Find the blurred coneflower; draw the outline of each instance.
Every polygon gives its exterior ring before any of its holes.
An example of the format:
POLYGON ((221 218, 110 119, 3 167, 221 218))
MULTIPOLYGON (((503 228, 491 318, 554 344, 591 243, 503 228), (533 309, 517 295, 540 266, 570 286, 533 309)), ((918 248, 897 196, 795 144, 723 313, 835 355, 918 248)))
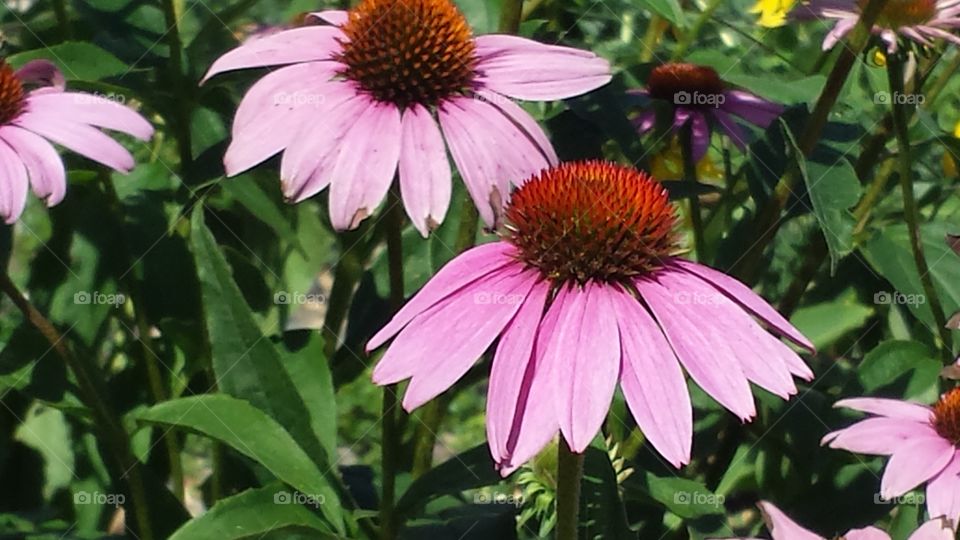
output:
POLYGON ((689 462, 693 430, 691 402, 681 365, 708 394, 745 421, 756 415, 750 381, 785 399, 796 393, 793 375, 809 380, 814 375, 795 352, 775 336, 783 336, 811 351, 813 345, 750 288, 717 270, 679 258, 674 210, 663 187, 646 173, 607 162, 589 161, 560 164, 531 178, 515 191, 505 211, 507 225, 500 241, 479 246, 454 259, 426 284, 366 346, 370 351, 395 338, 372 373, 375 383, 384 385, 410 379, 402 405, 409 411, 421 406, 454 384, 498 337, 487 397, 487 437, 492 454, 504 476, 534 456, 560 432, 573 452, 582 453, 600 429, 618 383, 637 422, 652 445, 676 468, 689 462))
MULTIPOLYGON (((741 151, 747 146, 747 136, 735 117, 765 129, 783 112, 784 107, 761 98, 749 92, 730 87, 713 68, 689 63, 667 63, 653 69, 648 79, 646 88, 629 91, 632 95, 646 97, 668 103, 672 108, 671 131, 681 133, 689 127, 689 138, 682 139, 680 144, 690 144, 694 161, 699 161, 707 154, 712 128, 719 128, 741 151)), ((640 133, 646 133, 655 127, 657 117, 654 109, 650 108, 640 113, 632 122, 640 133)))
POLYGON ((556 100, 585 93, 607 83, 611 78, 609 62, 587 51, 545 44, 509 35, 473 36, 465 18, 449 0, 363 0, 350 11, 323 11, 309 17, 330 24, 305 26, 257 36, 216 60, 203 80, 225 71, 270 66, 284 66, 264 76, 249 90, 238 107, 232 130, 233 139, 223 159, 228 177, 241 173, 283 150, 281 165, 282 190, 287 199, 296 203, 330 187, 330 219, 337 230, 355 227, 382 202, 397 171, 403 204, 415 227, 424 235, 443 221, 451 195, 451 170, 446 154, 448 148, 484 222, 493 226, 511 185, 558 161, 553 148, 536 121, 511 99, 542 101, 556 100))
POLYGON ((0 60, 0 178, 0 215, 7 224, 17 221, 26 204, 28 187, 49 206, 54 206, 64 198, 67 185, 64 164, 51 143, 56 143, 83 156, 121 172, 129 172, 134 166, 134 158, 125 148, 97 127, 122 132, 146 141, 153 135, 153 126, 136 112, 108 96, 66 91, 64 77, 55 65, 45 60, 30 61, 16 71, 4 61, 0 60))

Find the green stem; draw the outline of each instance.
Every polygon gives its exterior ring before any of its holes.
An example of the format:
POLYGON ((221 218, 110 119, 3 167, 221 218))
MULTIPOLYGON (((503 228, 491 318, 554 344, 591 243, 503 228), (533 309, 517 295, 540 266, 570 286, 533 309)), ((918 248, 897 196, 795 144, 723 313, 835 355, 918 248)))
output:
POLYGON ((74 374, 84 402, 90 409, 105 447, 110 451, 114 465, 112 469, 116 480, 126 483, 131 499, 134 520, 137 525, 137 536, 145 540, 153 540, 153 534, 142 473, 141 464, 132 453, 126 431, 110 407, 101 397, 104 383, 98 379, 96 368, 74 354, 67 346, 63 337, 51 322, 38 311, 23 295, 12 281, 5 270, 0 275, 0 289, 14 304, 27 320, 50 344, 52 348, 74 374))
POLYGON ((499 23, 499 30, 501 33, 518 34, 523 14, 523 0, 503 0, 501 15, 499 23))
POLYGON ((567 443, 562 437, 558 446, 557 503, 557 540, 576 540, 578 536, 578 523, 580 503, 580 491, 583 472, 584 454, 578 454, 571 451, 567 443))
POLYGON ((887 70, 891 96, 894 129, 898 146, 899 182, 903 199, 904 214, 910 237, 911 248, 921 283, 940 335, 944 348, 949 355, 951 348, 951 336, 946 327, 946 319, 942 306, 935 290, 923 250, 919 222, 919 212, 914 195, 912 176, 912 168, 907 118, 907 106, 899 97, 904 95, 903 62, 898 54, 887 56, 887 70))
MULTIPOLYGON (((847 44, 842 46, 838 57, 828 76, 827 80, 815 106, 803 129, 798 140, 798 148, 804 157, 809 157, 813 152, 843 87, 857 58, 866 48, 872 35, 870 31, 888 0, 869 0, 847 44)), ((780 215, 800 178, 796 167, 788 169, 777 185, 770 200, 757 214, 752 229, 760 232, 760 236, 735 269, 735 273, 745 281, 753 282, 765 249, 773 239, 780 226, 780 215)))
POLYGON ((685 55, 688 49, 699 36, 701 30, 710 19, 715 11, 719 8, 723 0, 710 0, 703 11, 702 11, 676 48, 671 58, 671 62, 676 62, 682 59, 685 55))
POLYGON ((654 13, 649 20, 646 31, 642 40, 642 45, 639 59, 641 63, 648 63, 653 59, 658 42, 663 32, 666 27, 663 23, 662 17, 654 13))
POLYGON ((702 262, 706 259, 703 224, 699 196, 697 189, 698 182, 696 164, 693 154, 693 140, 692 129, 689 124, 681 133, 681 148, 684 176, 684 181, 689 184, 692 192, 689 198, 690 217, 694 235, 694 247, 697 256, 697 260, 702 262))
MULTIPOLYGON (((395 515, 395 488, 401 439, 401 432, 398 421, 397 401, 397 385, 388 385, 383 388, 382 413, 382 490, 380 511, 381 535, 382 540, 393 540, 397 535, 398 524, 395 515)), ((395 312, 402 306, 404 298, 403 259, 402 232, 403 224, 402 206, 396 183, 389 192, 386 212, 385 227, 391 303, 395 312)))
POLYGON ((66 0, 54 0, 53 5, 55 16, 63 38, 64 40, 68 40, 72 39, 73 35, 66 4, 66 0))
POLYGON ((192 101, 191 92, 193 84, 188 81, 185 74, 183 58, 183 46, 179 30, 179 19, 177 7, 174 0, 161 0, 161 5, 167 30, 164 36, 169 49, 168 78, 175 103, 173 104, 175 117, 171 123, 176 134, 180 164, 180 173, 187 178, 191 178, 193 167, 191 123, 191 105, 192 101))

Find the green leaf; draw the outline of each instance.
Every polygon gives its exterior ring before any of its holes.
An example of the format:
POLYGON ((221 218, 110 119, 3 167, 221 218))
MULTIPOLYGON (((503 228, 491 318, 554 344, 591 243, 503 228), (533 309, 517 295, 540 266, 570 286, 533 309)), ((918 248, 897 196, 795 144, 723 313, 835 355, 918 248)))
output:
POLYGON ((609 455, 601 447, 589 447, 585 453, 584 466, 584 473, 581 483, 581 505, 580 528, 589 532, 592 536, 610 540, 636 538, 635 534, 630 531, 623 502, 620 495, 616 472, 611 463, 609 455))
POLYGON ((813 212, 821 227, 828 246, 831 262, 831 274, 833 274, 840 259, 851 252, 853 248, 852 232, 855 225, 853 216, 849 209, 859 201, 861 190, 860 183, 852 166, 845 156, 831 153, 821 152, 809 159, 805 159, 787 125, 781 119, 781 124, 805 183, 813 208, 813 212))
POLYGON ((690 519, 708 515, 724 514, 724 497, 713 493, 702 484, 693 480, 677 477, 659 477, 650 473, 645 473, 641 481, 645 482, 647 492, 652 498, 665 506, 672 512, 683 518, 690 519))
POLYGON ((192 112, 190 129, 192 134, 191 141, 193 158, 196 158, 205 151, 225 139, 228 135, 228 131, 221 118, 217 113, 207 108, 197 108, 192 112))
MULTIPOLYGON (((905 304, 912 314, 933 329, 936 324, 922 286, 911 250, 908 231, 906 225, 891 225, 881 230, 865 244, 862 250, 867 261, 905 297, 905 304)), ((957 256, 944 241, 946 234, 956 229, 945 223, 934 222, 925 224, 921 231, 921 239, 931 278, 945 313, 950 314, 960 310, 960 266, 957 262, 957 256)), ((893 300, 892 291, 886 291, 887 295, 893 300)))
POLYGON ((285 529, 309 529, 312 538, 339 538, 330 531, 329 526, 301 504, 291 504, 293 496, 283 485, 272 484, 262 488, 247 490, 237 495, 220 500, 207 512, 188 522, 171 536, 169 540, 185 540, 214 538, 228 540, 252 537, 260 537, 265 533, 279 531, 285 529))
POLYGON ((44 458, 44 482, 43 489, 44 497, 50 498, 56 490, 68 486, 74 477, 74 455, 70 430, 64 415, 61 411, 35 403, 28 411, 26 416, 13 435, 14 439, 35 450, 44 458))
POLYGON ((191 240, 201 287, 205 318, 211 346, 213 368, 221 389, 226 393, 246 400, 278 421, 317 464, 325 470, 329 469, 331 456, 316 435, 310 411, 286 369, 276 348, 262 333, 234 280, 230 270, 213 236, 204 224, 203 209, 198 207, 192 215, 191 240))
POLYGON ((306 345, 294 351, 285 351, 283 364, 295 385, 309 412, 311 426, 314 433, 323 445, 329 457, 336 454, 337 433, 335 392, 330 369, 324 353, 324 340, 316 332, 308 332, 309 340, 306 345))
POLYGON ((874 310, 856 302, 852 294, 833 301, 814 305, 799 309, 791 318, 791 323, 813 342, 818 349, 822 349, 830 345, 849 332, 862 327, 873 314, 874 310))
POLYGON ((270 227, 282 240, 291 241, 299 249, 299 242, 288 218, 277 204, 257 182, 253 174, 245 174, 234 178, 226 180, 221 184, 224 190, 241 204, 255 217, 270 227))
POLYGON ((675 25, 682 28, 686 27, 686 19, 682 8, 677 0, 641 0, 640 4, 660 15, 675 25))
POLYGON ((48 59, 58 66, 67 80, 94 81, 125 74, 128 70, 127 65, 110 53, 88 42, 72 42, 68 41, 50 47, 28 51, 9 56, 6 60, 14 67, 19 67, 29 61, 37 59, 48 59))
POLYGON ((906 383, 901 395, 905 398, 921 399, 927 402, 932 402, 937 398, 939 372, 942 366, 926 345, 913 341, 885 341, 866 354, 858 369, 858 377, 865 390, 873 395, 877 390, 901 381, 906 383))
POLYGON ((401 516, 412 516, 431 500, 443 495, 456 494, 469 489, 473 489, 498 483, 501 479, 485 442, 450 459, 427 472, 413 482, 396 504, 396 513, 401 516))
POLYGON ((296 489, 305 497, 324 504, 318 504, 321 513, 343 533, 343 523, 337 496, 323 473, 285 429, 262 411, 243 400, 221 394, 206 394, 168 401, 132 414, 135 420, 161 425, 181 427, 218 440, 259 463, 280 479, 296 489))

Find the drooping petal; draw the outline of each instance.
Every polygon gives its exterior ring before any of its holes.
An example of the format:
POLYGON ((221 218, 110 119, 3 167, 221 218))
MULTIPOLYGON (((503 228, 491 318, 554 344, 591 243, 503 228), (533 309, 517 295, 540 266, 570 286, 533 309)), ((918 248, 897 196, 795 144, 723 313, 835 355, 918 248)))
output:
POLYGON ((565 54, 584 59, 591 59, 597 57, 592 51, 555 45, 550 45, 514 35, 504 34, 487 34, 474 37, 476 55, 479 57, 488 58, 511 54, 521 51, 532 53, 547 51, 559 54, 565 54))
POLYGON ((824 540, 823 538, 802 527, 791 519, 772 503, 765 501, 760 501, 758 504, 765 522, 773 540, 824 540))
POLYGON ((583 453, 598 432, 609 410, 620 372, 620 344, 617 324, 605 286, 589 283, 582 288, 575 286, 568 292, 553 335, 548 337, 546 355, 557 365, 554 371, 555 397, 561 432, 574 453, 583 453))
POLYGON ((550 287, 548 282, 538 282, 523 300, 519 311, 504 332, 497 347, 493 360, 486 400, 486 429, 489 447, 494 460, 500 464, 511 455, 508 444, 518 412, 525 405, 522 394, 524 390, 525 374, 537 366, 531 366, 534 346, 550 287))
POLYGON ((705 325, 696 312, 677 305, 673 292, 652 279, 637 279, 634 284, 656 319, 681 362, 695 382, 722 405, 745 421, 751 419, 756 413, 748 381, 735 357, 718 353, 729 351, 726 342, 727 336, 722 334, 715 325, 705 325))
POLYGON ((822 50, 826 51, 831 49, 851 31, 855 26, 857 22, 857 19, 843 19, 838 21, 828 33, 823 42, 822 46, 822 50))
POLYGON ((532 358, 524 375, 516 413, 510 435, 507 441, 507 451, 498 464, 501 475, 505 477, 539 453, 560 430, 554 395, 556 391, 553 371, 559 367, 556 358, 547 356, 546 351, 551 337, 555 332, 557 323, 567 296, 566 291, 561 289, 557 293, 539 326, 533 348, 532 358))
POLYGON ((48 139, 90 159, 98 162, 121 172, 129 172, 135 165, 133 156, 121 145, 113 139, 97 129, 85 124, 79 124, 63 118, 28 111, 16 118, 13 123, 48 139))
POLYGON ((403 329, 412 319, 461 289, 489 274, 493 273, 508 265, 516 263, 515 256, 516 248, 510 243, 501 241, 480 245, 461 254, 441 268, 394 316, 391 321, 369 340, 366 346, 368 352, 377 348, 403 329))
POLYGON ((847 532, 843 537, 844 540, 890 540, 890 536, 883 531, 875 527, 870 526, 865 528, 853 529, 847 532))
MULTIPOLYGON (((317 121, 323 119, 325 130, 313 129, 309 131, 317 136, 331 136, 336 133, 334 109, 349 99, 356 96, 354 89, 349 85, 338 82, 328 82, 329 73, 316 69, 317 63, 306 63, 282 68, 269 74, 253 85, 241 101, 232 126, 232 139, 224 157, 224 166, 228 176, 234 176, 262 162, 295 143, 314 140, 302 133, 304 125, 315 127, 317 121)), ((314 165, 323 154, 315 151, 311 160, 314 165)))
POLYGON ((865 419, 846 428, 829 433, 822 439, 821 444, 826 445, 832 448, 842 449, 852 452, 874 455, 892 455, 911 437, 936 435, 930 426, 906 420, 881 417, 874 417, 865 419))
POLYGON ((954 457, 956 450, 953 444, 938 436, 913 437, 905 443, 892 455, 887 464, 881 482, 881 496, 887 499, 891 499, 901 496, 941 472, 954 457))
POLYGON ((66 176, 63 162, 51 144, 41 137, 25 129, 12 125, 0 127, 0 138, 8 144, 16 153, 22 161, 29 175, 30 182, 33 192, 49 206, 53 206, 62 201, 66 191, 66 176))
POLYGON ((425 237, 442 222, 448 209, 452 190, 452 182, 451 171, 444 144, 442 135, 436 122, 428 110, 416 103, 404 111, 402 118, 402 136, 399 160, 399 181, 403 203, 407 213, 416 229, 425 237))
POLYGON ((653 110, 647 110, 640 113, 637 117, 632 120, 632 123, 639 133, 643 134, 651 130, 655 126, 656 116, 656 112, 653 110))
MULTIPOLYGON (((710 283, 726 295, 761 319, 778 333, 811 352, 815 352, 814 345, 762 298, 747 286, 734 278, 712 268, 679 258, 675 258, 671 261, 684 270, 693 274, 710 283)), ((794 373, 810 381, 814 377, 807 367, 809 374, 806 376, 794 373)))
POLYGON ((710 327, 716 335, 725 337, 713 344, 712 353, 739 365, 748 380, 785 399, 797 392, 787 365, 788 358, 796 355, 787 346, 765 331, 737 304, 709 284, 686 272, 667 267, 655 277, 661 285, 674 293, 674 301, 680 308, 696 314, 703 330, 710 327))
POLYGON ((15 74, 18 80, 25 84, 43 87, 48 91, 50 90, 61 91, 65 89, 65 79, 59 68, 52 61, 41 59, 28 61, 16 71, 15 74))
POLYGON ((27 103, 30 108, 40 111, 45 115, 62 116, 70 121, 123 132, 145 141, 152 137, 154 130, 151 124, 137 112, 113 100, 91 94, 76 92, 49 92, 45 93, 32 93, 27 98, 27 103))
POLYGON ((924 405, 900 400, 880 398, 850 398, 837 401, 834 405, 835 408, 847 408, 875 415, 912 421, 924 424, 929 424, 933 417, 933 410, 924 405))
POLYGON ((721 109, 717 109, 712 111, 713 116, 724 132, 728 137, 739 149, 744 150, 747 144, 746 136, 743 130, 731 117, 731 116, 721 109))
POLYGON ((926 522, 907 538, 907 540, 955 540, 956 536, 953 527, 944 519, 932 519, 926 522))
POLYGON ((22 213, 25 206, 28 189, 28 183, 27 172, 22 161, 13 149, 4 142, 0 141, 0 215, 6 224, 14 224, 22 213))
POLYGON ((465 374, 473 364, 500 334, 514 316, 537 278, 536 273, 531 271, 519 272, 504 270, 476 283, 461 294, 454 295, 417 317, 398 335, 374 370, 374 381, 381 385, 396 382, 398 376, 407 375, 411 378, 402 405, 409 412, 443 392, 465 374), (445 336, 438 344, 437 336, 445 336))
POLYGON ((345 230, 356 228, 362 220, 371 215, 386 195, 397 169, 400 152, 401 120, 399 109, 392 104, 375 102, 361 115, 343 139, 342 144, 347 150, 340 153, 331 173, 332 178, 329 205, 331 223, 336 230, 345 230))
POLYGON ((770 102, 748 92, 737 90, 729 90, 724 93, 724 102, 719 108, 725 112, 736 115, 753 124, 765 129, 779 116, 784 112, 784 106, 770 102))
POLYGON ((551 142, 537 122, 524 110, 508 98, 491 91, 483 89, 478 89, 474 91, 480 96, 495 106, 524 131, 530 137, 547 160, 552 165, 556 165, 559 161, 551 142))
POLYGON ((710 128, 704 113, 699 112, 695 112, 691 114, 692 121, 691 125, 692 151, 694 161, 699 162, 706 154, 708 150, 710 142, 710 128))
POLYGON ((611 294, 612 309, 618 323, 622 353, 621 386, 628 405, 642 432, 658 451, 675 467, 679 468, 690 461, 693 432, 693 411, 685 379, 678 360, 661 330, 647 310, 634 298, 625 292, 617 290, 611 294))
POLYGON ((356 118, 372 104, 367 97, 354 95, 335 104, 331 109, 323 111, 311 111, 303 116, 281 159, 281 187, 286 199, 293 202, 300 202, 318 193, 331 183, 333 170, 341 153, 354 151, 341 143, 354 126, 356 118), (319 130, 313 128, 316 122, 323 122, 325 129, 319 130))
POLYGON ((253 40, 248 41, 218 58, 211 66, 201 81, 201 85, 215 75, 223 72, 241 69, 326 60, 331 60, 333 54, 341 48, 339 40, 344 39, 342 30, 331 26, 306 26, 283 31, 253 40))
POLYGON ((926 491, 926 502, 929 515, 933 518, 944 517, 956 528, 960 515, 960 453, 956 452, 947 466, 928 483, 926 491))
MULTIPOLYGON (((518 42, 524 38, 502 39, 501 35, 497 40, 498 48, 479 46, 477 69, 480 74, 476 81, 498 93, 517 99, 543 101, 562 99, 586 93, 608 83, 611 79, 610 64, 599 56, 584 56, 582 51, 565 47, 518 42), (507 41, 515 41, 516 45, 509 45, 507 41)), ((476 42, 488 41, 489 36, 479 36, 476 42)))

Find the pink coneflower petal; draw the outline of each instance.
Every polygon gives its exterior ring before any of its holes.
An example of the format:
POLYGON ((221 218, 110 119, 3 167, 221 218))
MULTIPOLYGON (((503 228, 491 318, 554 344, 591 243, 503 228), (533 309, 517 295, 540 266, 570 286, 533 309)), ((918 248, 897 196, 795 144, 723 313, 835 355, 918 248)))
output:
POLYGON ((347 22, 349 17, 348 12, 343 10, 323 10, 325 11, 312 12, 308 15, 308 19, 315 19, 323 21, 336 26, 341 26, 347 22))
MULTIPOLYGON (((16 77, 25 84, 43 86, 43 90, 58 91, 63 91, 66 83, 62 73, 55 64, 47 60, 34 60, 26 63, 15 72, 16 77)), ((34 89, 34 94, 38 91, 34 89)))
POLYGON ((960 454, 956 453, 946 467, 929 482, 926 490, 927 506, 930 516, 934 518, 944 516, 955 526, 960 515, 960 454))
POLYGON ((909 536, 907 540, 955 540, 956 537, 953 526, 943 519, 932 519, 923 524, 913 533, 909 536))
POLYGON ((920 423, 929 423, 933 417, 933 410, 923 405, 899 400, 879 398, 851 398, 838 401, 833 406, 839 408, 847 408, 867 413, 886 417, 913 421, 920 423))
POLYGON ((735 122, 731 116, 721 109, 717 109, 712 112, 713 116, 722 129, 728 136, 729 140, 741 150, 745 150, 747 145, 747 139, 741 127, 735 122))
POLYGON ((344 38, 343 34, 338 28, 326 26, 306 26, 283 31, 247 42, 219 57, 211 66, 201 81, 202 84, 217 74, 234 70, 314 61, 331 60, 332 54, 340 48, 339 40, 344 38))
POLYGON ((443 220, 449 206, 451 195, 451 172, 442 135, 436 122, 428 110, 417 104, 404 111, 402 118, 402 132, 401 151, 399 159, 399 182, 404 207, 414 226, 424 237, 443 220))
POLYGON ((855 19, 845 19, 838 21, 826 36, 822 45, 822 50, 826 51, 831 49, 851 31, 859 20, 855 19))
POLYGON ((844 540, 890 540, 890 536, 883 531, 875 527, 868 527, 857 529, 852 529, 842 536, 844 540))
POLYGON ((658 451, 674 466, 678 468, 690 462, 693 430, 693 411, 685 379, 678 360, 659 327, 647 310, 634 298, 623 291, 617 290, 611 294, 612 307, 618 323, 622 352, 621 386, 628 405, 644 435, 658 451))
POLYGON ((61 117, 28 111, 18 117, 12 124, 27 129, 90 159, 96 161, 121 172, 129 172, 134 166, 133 156, 121 145, 113 139, 97 129, 85 124, 75 123, 61 117))
POLYGON ((762 128, 768 127, 784 110, 783 106, 770 102, 748 92, 737 90, 729 90, 724 93, 725 99, 721 109, 726 112, 740 117, 749 122, 762 128))
POLYGON ((887 499, 892 499, 902 495, 913 489, 942 471, 953 458, 956 451, 955 446, 938 435, 934 434, 929 436, 913 437, 898 448, 888 461, 881 482, 881 496, 887 499))
POLYGON ((536 365, 532 364, 534 347, 550 288, 548 283, 542 282, 536 284, 522 301, 522 306, 503 334, 497 347, 490 374, 486 408, 486 430, 490 449, 495 461, 499 462, 510 456, 512 452, 507 446, 520 410, 528 400, 522 394, 525 389, 529 392, 529 384, 526 389, 527 373, 536 369, 536 365))
POLYGON ((760 501, 758 504, 768 529, 774 540, 823 540, 821 537, 807 530, 796 523, 774 505, 766 501, 760 501))
POLYGON ((647 303, 681 362, 695 382, 717 401, 744 421, 751 419, 756 412, 748 382, 739 365, 725 356, 718 355, 717 351, 727 351, 726 336, 719 332, 716 327, 703 325, 703 318, 687 309, 683 309, 676 304, 674 293, 664 286, 651 279, 638 279, 635 283, 637 289, 647 303))
MULTIPOLYGON (((779 334, 811 352, 815 351, 813 344, 795 328, 781 315, 745 284, 721 272, 707 266, 677 258, 672 262, 685 271, 693 274, 711 284, 726 295, 762 320, 779 334)), ((806 375, 791 371, 795 374, 809 380, 813 379, 813 373, 806 367, 806 375)))
POLYGON ((377 348, 399 332, 418 315, 449 296, 487 275, 495 272, 514 262, 515 247, 505 242, 493 242, 475 247, 465 252, 440 269, 394 316, 391 321, 369 340, 366 346, 368 352, 377 348))
POLYGON ((706 154, 709 147, 710 139, 710 129, 705 114, 701 112, 694 112, 691 116, 691 126, 692 148, 693 158, 695 162, 699 162, 706 154))
POLYGON ((0 127, 0 138, 12 148, 22 161, 29 175, 30 184, 35 195, 42 200, 49 206, 53 206, 62 201, 66 192, 66 175, 63 163, 53 146, 41 137, 25 129, 11 125, 0 127))
POLYGON ((330 217, 332 225, 339 230, 356 228, 363 219, 372 214, 386 196, 398 165, 401 136, 401 113, 394 105, 372 102, 363 115, 358 117, 341 144, 350 151, 341 151, 331 173, 332 179, 330 191, 330 217))
POLYGON ((651 130, 655 126, 656 118, 656 112, 653 110, 648 110, 640 113, 637 117, 632 120, 632 123, 640 133, 645 133, 651 130))
POLYGON ((26 99, 28 106, 32 109, 40 111, 45 115, 61 115, 73 122, 81 123, 122 132, 143 140, 149 140, 154 132, 153 126, 139 114, 131 109, 114 101, 93 95, 73 92, 33 93, 26 99))
POLYGON ((521 37, 507 34, 488 34, 474 37, 476 56, 483 58, 491 58, 506 55, 514 54, 519 51, 528 53, 549 52, 568 55, 572 58, 594 59, 596 55, 590 51, 555 45, 549 45, 521 37))
POLYGON ((602 285, 588 284, 582 289, 575 287, 562 292, 566 297, 555 329, 547 345, 546 356, 555 358, 563 356, 570 359, 561 369, 554 369, 555 397, 561 432, 573 451, 579 453, 585 450, 599 430, 606 415, 615 391, 620 369, 620 345, 617 326, 606 289, 602 285))
POLYGON ((539 125, 526 111, 507 98, 489 90, 479 89, 475 93, 497 108, 516 124, 531 138, 547 161, 552 165, 558 163, 558 159, 554 149, 548 138, 539 125))
MULTIPOLYGON (((238 106, 231 129, 232 137, 241 137, 249 129, 263 129, 262 124, 271 125, 282 124, 291 117, 302 118, 304 113, 316 109, 332 108, 341 93, 350 89, 355 96, 356 90, 337 83, 328 81, 340 64, 333 62, 307 62, 275 69, 253 84, 241 100, 238 106)), ((273 138, 266 138, 263 143, 273 143, 273 138)), ((287 141, 294 135, 288 134, 283 140, 287 141)))
POLYGON ((4 142, 0 141, 0 192, 0 215, 7 224, 15 223, 25 207, 28 188, 28 182, 27 171, 23 163, 14 150, 4 142))
POLYGON ((844 449, 853 452, 874 455, 892 455, 908 440, 914 437, 936 435, 932 428, 927 424, 921 424, 907 420, 882 417, 871 417, 858 422, 846 428, 832 432, 823 437, 821 444, 834 448, 844 449))
POLYGON ((513 40, 497 39, 495 43, 485 47, 481 44, 486 36, 481 36, 475 39, 479 46, 477 68, 481 75, 476 79, 479 83, 501 94, 521 100, 556 100, 587 92, 608 83, 611 79, 609 62, 600 57, 585 57, 580 50, 557 46, 548 46, 524 40, 511 46, 508 42, 513 40))
POLYGON ((332 174, 340 153, 353 150, 343 146, 342 142, 354 125, 356 118, 370 106, 370 101, 362 96, 344 94, 345 99, 340 100, 329 109, 324 111, 314 111, 301 120, 300 127, 284 152, 281 161, 281 185, 284 196, 290 201, 299 202, 317 193, 328 186, 333 179, 332 174), (326 128, 322 130, 312 129, 313 124, 322 120, 326 128))
POLYGON ((507 456, 497 464, 502 476, 507 476, 543 449, 546 444, 556 436, 560 429, 556 405, 554 370, 562 368, 556 360, 546 355, 547 342, 554 333, 561 313, 566 295, 561 292, 557 294, 539 325, 531 359, 525 371, 515 417, 507 443, 507 456))
POLYGON ((765 331, 738 305, 713 287, 687 272, 674 270, 661 272, 658 276, 659 283, 675 294, 675 302, 688 304, 699 312, 703 327, 712 326, 715 334, 726 338, 715 343, 722 348, 711 350, 713 354, 737 359, 746 378, 750 381, 778 396, 787 399, 797 391, 786 365, 786 358, 795 355, 788 347, 765 331))

